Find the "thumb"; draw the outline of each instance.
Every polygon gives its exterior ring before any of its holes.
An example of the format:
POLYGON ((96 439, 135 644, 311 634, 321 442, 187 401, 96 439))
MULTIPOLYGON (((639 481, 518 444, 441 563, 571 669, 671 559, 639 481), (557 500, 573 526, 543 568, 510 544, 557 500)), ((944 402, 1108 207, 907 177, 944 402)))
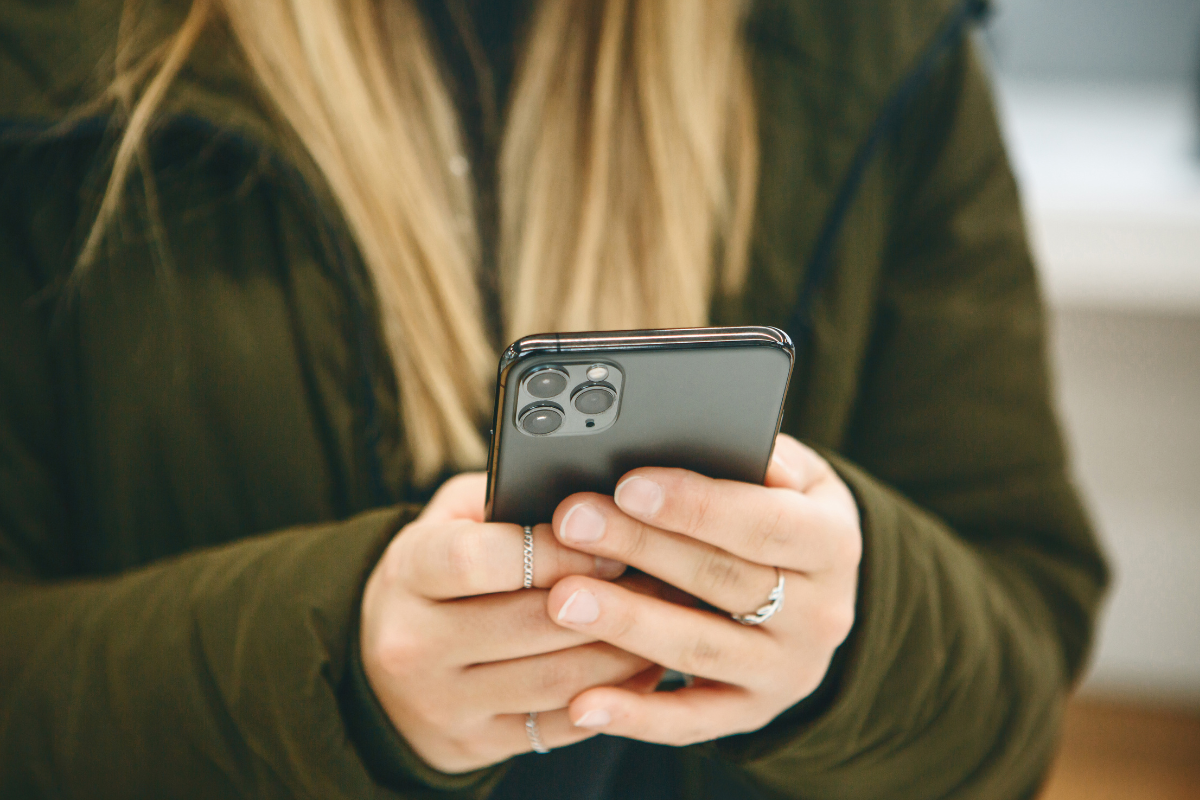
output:
POLYGON ((423 521, 441 522, 460 520, 483 522, 484 518, 486 491, 486 473, 461 473, 446 481, 436 492, 419 517, 423 521))
POLYGON ((766 486, 774 488, 787 488, 801 492, 807 492, 830 471, 828 464, 814 451, 787 434, 778 434, 764 482, 766 486))

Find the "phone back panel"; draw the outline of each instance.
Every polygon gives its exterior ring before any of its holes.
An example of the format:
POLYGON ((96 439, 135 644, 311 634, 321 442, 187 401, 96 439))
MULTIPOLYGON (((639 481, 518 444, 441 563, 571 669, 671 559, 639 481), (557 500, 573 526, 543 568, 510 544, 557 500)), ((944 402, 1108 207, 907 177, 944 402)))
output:
POLYGON ((574 492, 587 491, 611 494, 622 474, 641 466, 679 467, 713 477, 762 484, 779 424, 793 360, 792 345, 784 333, 768 328, 736 329, 692 329, 707 332, 738 331, 744 335, 721 339, 721 332, 680 340, 670 338, 671 332, 634 332, 639 345, 622 349, 620 340, 589 349, 588 335, 526 338, 535 341, 523 350, 518 342, 502 363, 489 468, 488 519, 527 525, 550 521, 557 504, 574 492), (518 427, 518 387, 529 371, 545 366, 586 365, 599 361, 620 369, 621 385, 613 422, 602 430, 575 435, 532 436, 518 427), (646 343, 656 334, 667 334, 660 343, 646 343))

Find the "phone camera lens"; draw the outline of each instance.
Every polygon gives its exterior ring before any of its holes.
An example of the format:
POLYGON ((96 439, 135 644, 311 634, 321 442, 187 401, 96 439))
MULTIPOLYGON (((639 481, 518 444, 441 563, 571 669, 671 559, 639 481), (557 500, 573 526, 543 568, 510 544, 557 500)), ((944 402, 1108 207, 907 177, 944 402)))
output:
POLYGON ((529 406, 519 416, 518 422, 521 428, 527 433, 534 435, 544 435, 552 433, 561 426, 563 419, 563 413, 559 408, 552 406, 529 406))
POLYGON ((545 368, 533 372, 526 380, 525 385, 526 389, 532 396, 543 399, 553 397, 561 393, 566 387, 568 379, 567 374, 556 368, 545 368))
POLYGON ((606 385, 585 385, 576 391, 573 398, 574 405, 581 412, 589 415, 602 414, 610 409, 615 399, 615 392, 606 385))

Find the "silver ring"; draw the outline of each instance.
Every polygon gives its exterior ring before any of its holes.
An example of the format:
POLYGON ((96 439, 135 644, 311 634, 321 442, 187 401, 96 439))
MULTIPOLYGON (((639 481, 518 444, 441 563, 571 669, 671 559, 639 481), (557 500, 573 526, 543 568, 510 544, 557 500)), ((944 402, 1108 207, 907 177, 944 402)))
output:
POLYGON ((524 572, 523 581, 523 589, 530 589, 533 585, 533 534, 531 526, 525 524, 524 529, 523 562, 523 568, 524 572))
POLYGON ((533 752, 540 754, 545 754, 551 752, 544 745, 541 740, 540 733, 537 722, 538 712, 528 712, 525 724, 526 733, 533 752))
POLYGON ((768 596, 768 602, 752 613, 744 614, 731 614, 732 619, 744 625, 761 625, 782 608, 784 599, 785 576, 780 569, 776 568, 778 579, 776 586, 772 589, 768 596))

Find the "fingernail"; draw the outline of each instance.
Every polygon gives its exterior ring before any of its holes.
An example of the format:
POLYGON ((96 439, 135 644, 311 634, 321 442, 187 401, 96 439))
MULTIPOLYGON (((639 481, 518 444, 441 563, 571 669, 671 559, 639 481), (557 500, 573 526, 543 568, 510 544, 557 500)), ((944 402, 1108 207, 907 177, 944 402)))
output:
POLYGON ((640 517, 651 517, 658 512, 662 505, 664 497, 664 493, 661 486, 647 479, 639 477, 632 477, 618 485, 614 494, 614 500, 622 510, 632 515, 640 517))
POLYGON ((595 576, 604 580, 611 580, 616 578, 623 574, 626 569, 626 565, 622 562, 607 558, 597 556, 595 559, 595 576))
POLYGON ((594 709, 587 712, 578 719, 574 724, 576 727, 593 728, 598 728, 608 725, 611 721, 611 716, 607 710, 601 709, 594 709))
POLYGON ((589 543, 598 541, 603 537, 605 530, 605 517, 588 503, 580 503, 571 508, 564 517, 560 529, 561 536, 565 541, 579 543, 589 543))
POLYGON ((561 608, 557 616, 558 621, 579 624, 585 624, 593 622, 598 618, 599 608, 595 597, 588 590, 580 589, 570 596, 561 608))

